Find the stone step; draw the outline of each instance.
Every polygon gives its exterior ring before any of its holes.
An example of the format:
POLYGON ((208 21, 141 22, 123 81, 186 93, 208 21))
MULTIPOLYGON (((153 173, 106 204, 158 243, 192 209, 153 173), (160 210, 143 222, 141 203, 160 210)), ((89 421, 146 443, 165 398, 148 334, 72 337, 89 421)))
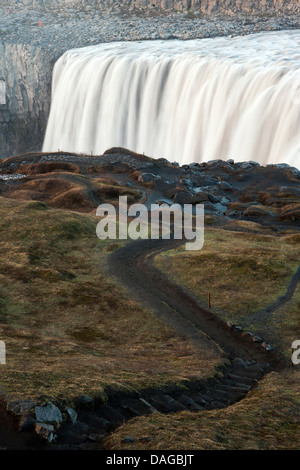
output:
POLYGON ((193 398, 198 404, 199 400, 200 402, 203 401, 207 404, 211 402, 212 400, 212 398, 206 390, 205 394, 204 392, 199 393, 198 397, 197 399, 193 397, 193 398))
POLYGON ((179 402, 169 395, 164 395, 164 397, 166 401, 170 408, 170 411, 174 411, 179 412, 177 411, 182 411, 186 410, 186 406, 185 406, 179 402))
POLYGON ((217 387, 212 390, 214 394, 217 394, 221 396, 222 397, 227 398, 227 391, 223 389, 222 388, 222 384, 220 383, 218 387, 217 387))
POLYGON ((193 411, 200 411, 204 409, 204 407, 197 404, 192 398, 184 394, 177 398, 177 401, 182 404, 190 410, 193 411))
POLYGON ((239 395, 244 394, 248 392, 248 390, 245 390, 239 387, 235 387, 235 385, 229 385, 222 383, 221 382, 218 386, 218 390, 220 390, 224 392, 222 393, 227 393, 228 396, 228 393, 239 395))
POLYGON ((194 402, 194 404, 189 407, 189 411, 201 411, 205 409, 205 407, 199 405, 194 402))
POLYGON ((247 359, 237 358, 236 357, 233 361, 233 364, 236 365, 243 367, 247 367, 253 364, 256 364, 256 361, 252 361, 247 359))
POLYGON ((220 384, 224 385, 233 386, 235 383, 236 382, 231 379, 226 377, 227 378, 225 378, 218 382, 218 386, 220 384))
POLYGON ((265 373, 270 367, 271 366, 267 363, 256 363, 258 364, 253 364, 246 367, 246 370, 257 370, 259 372, 265 373))
POLYGON ((163 395, 159 397, 150 397, 149 399, 149 403, 159 411, 163 413, 167 413, 186 410, 186 408, 181 404, 168 395, 163 395))
POLYGON ((152 406, 160 412, 162 413, 166 412, 165 401, 162 400, 161 397, 156 397, 152 396, 148 398, 148 400, 151 405, 152 406))
POLYGON ((221 390, 219 394, 217 390, 210 390, 208 391, 209 397, 210 395, 212 399, 211 402, 215 401, 223 403, 227 403, 228 399, 227 394, 224 394, 222 390, 221 390))
POLYGON ((121 404, 121 407, 125 412, 130 413, 135 416, 140 416, 151 413, 149 407, 148 407, 137 399, 133 400, 130 400, 127 402, 121 404))
POLYGON ((219 383, 226 387, 237 387, 249 390, 251 389, 251 386, 252 385, 241 382, 238 380, 236 381, 223 379, 225 380, 219 383))
POLYGON ((249 368, 245 368, 242 370, 234 370, 232 373, 235 375, 242 375, 240 376, 251 378, 258 379, 262 376, 265 371, 261 369, 260 370, 256 369, 249 368))
POLYGON ((111 423, 115 425, 122 425, 126 420, 123 414, 118 411, 110 406, 107 406, 103 405, 98 408, 97 412, 97 416, 103 418, 111 423))
POLYGON ((151 405, 148 401, 143 398, 139 398, 139 402, 140 401, 148 408, 150 413, 153 413, 159 411, 157 410, 153 407, 151 405))
POLYGON ((230 385, 224 385, 226 384, 220 386, 221 390, 227 391, 231 393, 231 392, 244 393, 248 393, 251 389, 252 388, 241 384, 241 386, 235 385, 234 386, 230 385))
POLYGON ((219 409, 223 408, 227 406, 227 401, 226 403, 215 400, 214 401, 213 400, 209 406, 209 409, 219 409))
POLYGON ((211 400, 211 398, 206 396, 202 394, 201 395, 197 394, 192 394, 190 395, 194 402, 198 405, 204 408, 206 407, 211 400))
POLYGON ((246 384, 252 386, 257 383, 257 379, 241 375, 237 375, 230 373, 229 372, 228 376, 233 382, 237 382, 246 384))
MULTIPOLYGON (((90 430, 97 430, 97 431, 101 430, 101 433, 104 433, 108 431, 110 427, 111 423, 111 422, 106 419, 103 418, 96 415, 92 412, 90 412, 86 414, 81 416, 82 422, 81 427, 84 426, 84 429, 87 425, 88 426, 90 430)), ((76 427, 77 421, 73 427, 73 431, 76 427)), ((87 432, 87 429, 84 431, 87 432)))

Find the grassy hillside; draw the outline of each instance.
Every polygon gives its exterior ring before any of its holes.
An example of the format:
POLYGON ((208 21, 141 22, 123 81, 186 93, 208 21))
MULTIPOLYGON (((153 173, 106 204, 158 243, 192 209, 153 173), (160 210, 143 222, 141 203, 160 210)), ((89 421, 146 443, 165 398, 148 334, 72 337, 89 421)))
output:
POLYGON ((0 198, 0 228, 2 236, 0 244, 0 339, 7 343, 7 365, 1 367, 0 383, 8 390, 19 394, 23 397, 63 397, 71 400, 80 393, 102 396, 106 387, 121 388, 138 388, 178 381, 182 379, 210 376, 221 361, 221 357, 205 348, 201 350, 185 340, 178 338, 174 331, 164 325, 154 314, 139 307, 105 272, 105 254, 116 247, 114 242, 102 242, 97 239, 95 230, 98 219, 94 215, 77 213, 67 210, 51 208, 44 203, 35 201, 20 201, 0 198))
POLYGON ((285 292, 292 276, 298 268, 300 259, 300 235, 291 232, 279 237, 254 233, 231 231, 215 228, 207 228, 205 232, 205 241, 203 249, 199 252, 188 252, 181 248, 160 254, 156 258, 156 265, 175 281, 189 290, 199 301, 202 305, 207 306, 209 292, 211 296, 211 310, 225 321, 230 320, 236 324, 240 323, 255 333, 264 333, 276 342, 280 336, 283 341, 281 349, 284 353, 289 348, 298 325, 293 311, 300 305, 295 293, 294 300, 297 306, 292 307, 290 303, 283 306, 278 312, 271 314, 260 323, 258 315, 254 322, 253 314, 265 308, 285 292))

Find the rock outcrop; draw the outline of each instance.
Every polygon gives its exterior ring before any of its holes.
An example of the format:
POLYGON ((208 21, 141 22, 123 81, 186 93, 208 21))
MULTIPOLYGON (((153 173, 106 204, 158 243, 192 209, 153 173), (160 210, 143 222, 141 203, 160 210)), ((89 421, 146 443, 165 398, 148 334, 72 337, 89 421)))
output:
POLYGON ((6 91, 5 104, 0 105, 0 155, 3 156, 21 152, 25 149, 39 149, 41 144, 41 137, 44 133, 50 104, 47 98, 50 94, 51 86, 51 60, 44 49, 26 44, 13 44, 0 42, 0 79, 6 82, 6 91))
MULTIPOLYGON (((216 11, 224 13, 249 12, 260 12, 265 13, 271 10, 275 11, 294 12, 299 11, 299 2, 296 0, 263 0, 259 1, 251 0, 123 0, 116 2, 112 0, 65 0, 64 4, 68 7, 76 8, 84 6, 90 6, 94 8, 108 8, 116 6, 126 8, 150 9, 157 8, 163 10, 196 11, 209 14, 216 11)), ((38 0, 23 0, 22 4, 28 6, 50 8, 57 8, 61 2, 57 0, 48 1, 38 0)), ((12 5, 9 0, 0 1, 0 5, 12 5)))

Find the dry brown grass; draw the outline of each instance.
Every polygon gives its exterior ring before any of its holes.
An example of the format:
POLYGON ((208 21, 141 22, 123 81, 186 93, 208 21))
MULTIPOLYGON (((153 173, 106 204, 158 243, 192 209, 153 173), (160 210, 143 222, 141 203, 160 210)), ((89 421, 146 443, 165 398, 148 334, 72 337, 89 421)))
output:
POLYGON ((280 349, 287 358, 290 358, 291 352, 290 348, 293 341, 300 339, 300 323, 299 319, 300 305, 300 286, 298 286, 291 300, 273 313, 267 323, 267 328, 274 333, 274 335, 278 349, 280 349))
POLYGON ((182 248, 159 255, 156 259, 157 266, 164 271, 177 282, 186 287, 199 299, 202 304, 207 305, 207 295, 211 293, 212 310, 225 319, 241 320, 246 316, 263 308, 283 294, 292 275, 299 265, 300 253, 300 244, 297 235, 287 235, 281 238, 269 235, 263 235, 252 233, 231 231, 207 227, 205 233, 205 242, 202 251, 187 252, 182 248))
POLYGON ((95 232, 97 220, 95 216, 50 208, 42 202, 26 202, 0 198, 0 227, 1 231, 0 252, 0 339, 7 343, 7 365, 1 368, 1 383, 8 390, 24 397, 65 397, 70 401, 81 392, 101 397, 107 387, 137 389, 190 379, 210 376, 223 359, 205 348, 201 349, 184 339, 178 338, 175 332, 165 325, 151 312, 141 308, 111 279, 107 277, 102 266, 105 262, 105 253, 113 242, 98 241, 95 232))
POLYGON ((80 212, 94 212, 100 203, 107 202, 111 203, 118 202, 118 196, 127 195, 129 205, 139 200, 141 196, 140 192, 131 188, 119 185, 112 179, 96 178, 89 178, 83 175, 78 175, 75 167, 72 173, 63 171, 63 166, 60 170, 56 171, 56 164, 53 168, 53 173, 50 171, 52 167, 48 168, 49 172, 44 171, 45 174, 41 174, 30 176, 23 180, 16 186, 8 187, 3 187, 2 196, 18 200, 26 200, 43 201, 52 207, 72 210, 80 212))
POLYGON ((79 173, 80 171, 78 166, 74 164, 67 162, 40 162, 42 163, 26 164, 18 167, 16 173, 22 173, 28 175, 34 175, 47 173, 60 172, 66 172, 79 173))

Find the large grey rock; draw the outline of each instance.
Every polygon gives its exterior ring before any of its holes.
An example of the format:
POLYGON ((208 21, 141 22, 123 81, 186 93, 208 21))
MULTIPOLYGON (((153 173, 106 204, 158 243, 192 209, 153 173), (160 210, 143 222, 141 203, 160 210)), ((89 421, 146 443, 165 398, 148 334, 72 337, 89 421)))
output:
POLYGON ((50 402, 48 402, 44 405, 35 407, 35 411, 36 417, 37 422, 46 423, 54 423, 52 422, 61 423, 62 421, 62 415, 59 409, 55 405, 50 402))
POLYGON ((16 401, 8 402, 7 405, 7 411, 8 411, 17 416, 21 416, 27 414, 36 404, 36 402, 29 400, 14 400, 16 401))

